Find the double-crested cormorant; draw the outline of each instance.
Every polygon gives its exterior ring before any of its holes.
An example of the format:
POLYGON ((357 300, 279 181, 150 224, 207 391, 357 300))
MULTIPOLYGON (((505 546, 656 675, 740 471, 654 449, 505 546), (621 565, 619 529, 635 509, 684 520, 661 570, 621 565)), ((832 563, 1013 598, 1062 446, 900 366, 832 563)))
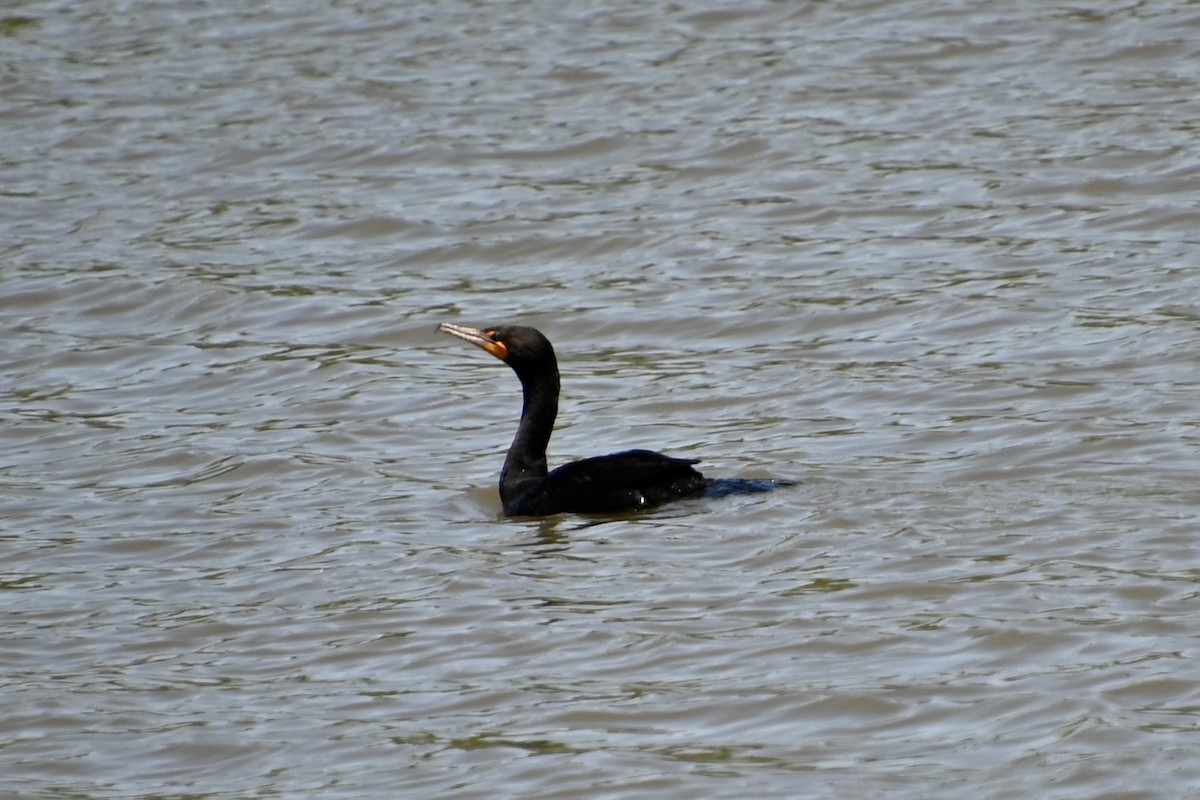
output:
POLYGON ((637 449, 575 461, 548 472, 546 452, 556 418, 560 380, 554 348, 542 333, 532 327, 498 326, 481 329, 442 323, 436 329, 477 345, 513 368, 523 387, 523 406, 519 425, 500 474, 499 491, 506 516, 540 516, 561 513, 607 513, 643 509, 677 499, 698 496, 714 490, 719 494, 763 491, 784 483, 771 481, 707 479, 692 466, 699 459, 681 459, 646 450, 637 449))

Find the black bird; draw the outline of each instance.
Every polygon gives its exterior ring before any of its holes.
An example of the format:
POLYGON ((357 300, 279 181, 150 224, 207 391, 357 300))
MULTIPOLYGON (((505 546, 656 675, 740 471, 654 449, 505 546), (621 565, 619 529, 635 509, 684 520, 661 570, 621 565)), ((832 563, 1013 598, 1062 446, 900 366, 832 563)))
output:
POLYGON ((531 327, 499 326, 480 329, 442 323, 436 329, 477 345, 514 369, 523 388, 523 406, 519 425, 500 474, 499 491, 506 516, 540 516, 561 513, 608 513, 644 509, 677 499, 705 495, 764 491, 790 483, 753 480, 709 480, 692 467, 699 460, 675 458, 647 450, 637 449, 571 462, 548 472, 546 452, 557 414, 560 377, 553 347, 543 334, 531 327))

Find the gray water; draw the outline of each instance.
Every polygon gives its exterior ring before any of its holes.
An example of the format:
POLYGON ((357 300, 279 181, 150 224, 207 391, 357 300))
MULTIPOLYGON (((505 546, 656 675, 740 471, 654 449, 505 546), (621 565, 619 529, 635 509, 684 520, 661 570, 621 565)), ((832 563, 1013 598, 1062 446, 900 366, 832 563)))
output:
POLYGON ((279 797, 397 798, 1200 797, 1200 470, 1196 383, 1200 368, 1200 5, 1175 2, 769 2, 749 4, 273 2, 230 4, 26 0, 0 14, 0 682, 0 795, 6 798, 279 797), (707 475, 803 480, 770 495, 691 501, 632 517, 503 520, 494 483, 521 404, 514 375, 484 353, 432 330, 445 322, 536 324, 557 344, 565 389, 551 462, 638 446, 701 459, 707 475))

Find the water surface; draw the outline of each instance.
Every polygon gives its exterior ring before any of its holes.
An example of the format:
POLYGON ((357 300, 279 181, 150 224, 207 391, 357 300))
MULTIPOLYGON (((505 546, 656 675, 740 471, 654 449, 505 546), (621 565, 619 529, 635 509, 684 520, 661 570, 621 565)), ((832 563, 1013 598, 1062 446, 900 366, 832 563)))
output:
POLYGON ((747 5, 267 3, 241 9, 144 2, 111 6, 28 0, 0 18, 0 233, 0 544, 5 621, 0 624, 0 790, 12 797, 718 797, 1198 797, 1200 521, 1197 397, 1200 11, 1181 4, 769 3, 747 5), (514 376, 483 353, 432 332, 443 322, 536 324, 556 343, 565 387, 552 462, 640 445, 702 460, 708 475, 803 480, 792 491, 679 504, 637 517, 505 521, 493 486, 521 404, 514 376))

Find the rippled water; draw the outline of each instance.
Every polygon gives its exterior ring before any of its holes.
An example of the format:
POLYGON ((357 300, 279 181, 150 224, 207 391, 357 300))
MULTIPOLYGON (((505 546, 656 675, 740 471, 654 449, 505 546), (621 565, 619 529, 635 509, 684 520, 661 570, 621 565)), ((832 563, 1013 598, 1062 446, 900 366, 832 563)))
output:
POLYGON ((0 384, 1 794, 7 797, 931 797, 1199 797, 1200 460, 1198 446, 1200 6, 1176 3, 774 3, 713 5, 486 3, 85 4, 28 0, 0 14, 0 384), (703 459, 708 475, 798 478, 804 485, 768 495, 687 502, 633 518, 502 520, 494 484, 521 403, 512 373, 477 350, 432 332, 437 322, 537 324, 557 343, 565 387, 553 461, 640 445, 703 459))

